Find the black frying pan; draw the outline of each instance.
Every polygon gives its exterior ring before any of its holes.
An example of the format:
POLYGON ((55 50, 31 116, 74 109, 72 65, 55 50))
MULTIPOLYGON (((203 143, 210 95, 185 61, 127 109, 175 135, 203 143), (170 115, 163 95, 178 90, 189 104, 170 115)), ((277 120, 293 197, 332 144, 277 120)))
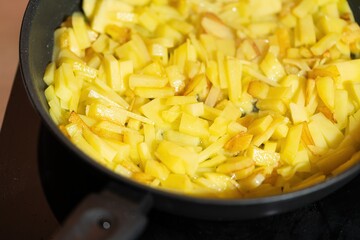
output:
MULTIPOLYGON (((49 115, 47 102, 44 95, 45 84, 42 79, 46 65, 50 62, 53 44, 53 32, 65 18, 74 12, 80 10, 81 0, 30 0, 23 21, 20 38, 20 63, 23 80, 32 103, 46 125, 57 138, 83 161, 107 177, 110 183, 107 189, 100 193, 95 193, 87 197, 78 207, 65 224, 63 231, 56 236, 62 239, 72 239, 79 237, 86 239, 104 238, 117 239, 121 236, 123 239, 137 237, 146 224, 146 212, 149 207, 154 207, 171 213, 203 219, 220 220, 248 219, 262 217, 292 210, 310 203, 322 198, 341 187, 355 177, 360 171, 360 164, 355 166, 345 172, 322 183, 299 191, 276 196, 248 199, 228 200, 197 198, 163 191, 146 186, 116 174, 90 158, 77 148, 62 134, 49 115)), ((350 3, 358 22, 360 17, 360 3, 356 0, 352 0, 350 3)))

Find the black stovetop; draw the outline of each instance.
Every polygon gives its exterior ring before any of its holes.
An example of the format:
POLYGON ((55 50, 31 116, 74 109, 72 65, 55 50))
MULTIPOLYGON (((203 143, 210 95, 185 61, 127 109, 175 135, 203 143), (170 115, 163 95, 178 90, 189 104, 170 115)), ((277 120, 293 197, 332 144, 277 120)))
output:
MULTIPOLYGON (((47 129, 41 125, 41 121, 33 109, 26 95, 19 72, 16 76, 0 136, 0 239, 49 239, 61 226, 62 221, 79 201, 86 195, 92 192, 100 190, 106 181, 103 177, 80 161, 57 141, 47 129)), ((285 239, 360 239, 360 177, 358 177, 344 187, 324 199, 297 210, 287 213, 270 217, 246 221, 237 221, 219 222, 200 220, 176 216, 155 210, 151 211, 148 216, 149 222, 140 239, 188 239, 285 239)))

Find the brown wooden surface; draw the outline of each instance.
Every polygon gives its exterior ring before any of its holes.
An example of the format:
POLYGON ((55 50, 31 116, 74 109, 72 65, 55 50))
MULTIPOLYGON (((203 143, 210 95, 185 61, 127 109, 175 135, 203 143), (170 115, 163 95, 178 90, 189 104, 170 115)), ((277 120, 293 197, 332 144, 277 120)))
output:
POLYGON ((28 0, 16 0, 14 1, 0 0, 0 68, 0 130, 2 125, 4 114, 15 75, 18 62, 18 41, 21 22, 24 11, 27 4, 28 0))

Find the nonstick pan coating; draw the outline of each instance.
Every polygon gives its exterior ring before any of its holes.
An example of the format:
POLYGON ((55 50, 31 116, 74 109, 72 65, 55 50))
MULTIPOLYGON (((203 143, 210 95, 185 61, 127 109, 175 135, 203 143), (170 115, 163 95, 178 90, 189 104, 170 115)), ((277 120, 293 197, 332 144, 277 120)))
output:
MULTIPOLYGON (((51 57, 53 44, 53 32, 67 16, 71 15, 75 10, 80 10, 81 4, 81 0, 64 0, 60 1, 52 0, 30 0, 29 4, 24 16, 20 39, 20 65, 23 78, 30 100, 46 125, 50 130, 61 142, 78 156, 80 160, 85 162, 107 176, 110 182, 127 189, 119 192, 121 196, 128 197, 133 194, 129 192, 134 192, 138 195, 150 196, 154 201, 154 206, 160 209, 176 214, 205 219, 214 219, 225 220, 257 218, 287 211, 300 207, 324 197, 344 185, 358 174, 360 170, 360 165, 357 165, 340 175, 329 179, 322 183, 299 191, 276 196, 267 197, 252 199, 225 199, 227 200, 198 198, 166 192, 148 187, 116 174, 94 161, 83 153, 68 140, 60 131, 49 115, 47 102, 44 95, 45 84, 42 79, 47 64, 51 61, 51 57)), ((360 4, 357 0, 350 1, 355 15, 359 17, 360 12, 359 8, 360 4)), ((20 119, 25 122, 26 125, 26 119, 20 119)))

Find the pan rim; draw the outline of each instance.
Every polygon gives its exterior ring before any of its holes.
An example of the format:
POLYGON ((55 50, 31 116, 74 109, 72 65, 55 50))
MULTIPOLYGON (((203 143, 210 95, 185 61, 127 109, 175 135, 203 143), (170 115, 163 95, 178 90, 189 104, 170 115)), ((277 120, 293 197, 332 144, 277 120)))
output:
POLYGON ((106 175, 113 181, 125 184, 138 190, 170 199, 178 200, 188 202, 217 206, 243 206, 267 204, 295 199, 308 195, 336 185, 335 183, 348 181, 360 174, 360 162, 340 174, 336 176, 327 178, 322 182, 309 187, 292 192, 270 196, 251 198, 227 199, 200 197, 192 196, 181 193, 172 192, 148 186, 137 182, 129 178, 120 175, 109 169, 88 156, 77 147, 60 131, 58 127, 53 121, 48 113, 47 109, 43 108, 36 92, 37 91, 32 78, 33 74, 30 69, 29 50, 30 35, 32 27, 32 20, 36 14, 36 10, 41 0, 30 0, 24 14, 20 32, 19 51, 20 69, 24 85, 29 98, 34 108, 41 117, 42 121, 58 140, 74 153, 80 159, 106 175))

